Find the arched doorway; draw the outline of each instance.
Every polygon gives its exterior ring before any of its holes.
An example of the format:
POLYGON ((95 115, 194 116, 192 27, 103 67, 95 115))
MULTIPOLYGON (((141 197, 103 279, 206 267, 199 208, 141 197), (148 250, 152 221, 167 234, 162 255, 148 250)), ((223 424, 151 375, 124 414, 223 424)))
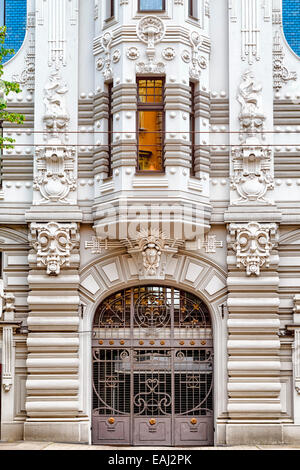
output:
POLYGON ((211 320, 208 309, 204 302, 191 293, 171 287, 159 286, 139 286, 126 289, 110 296, 99 305, 94 318, 92 345, 93 375, 92 424, 92 440, 94 444, 161 445, 170 446, 193 445, 213 445, 213 352, 211 320))

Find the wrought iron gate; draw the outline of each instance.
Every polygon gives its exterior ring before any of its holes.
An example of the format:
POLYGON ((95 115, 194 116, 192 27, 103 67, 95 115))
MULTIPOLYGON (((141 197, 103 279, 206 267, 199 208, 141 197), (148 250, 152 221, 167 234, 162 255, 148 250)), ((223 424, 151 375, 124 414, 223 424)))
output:
POLYGON ((135 445, 164 445, 168 446, 187 445, 213 445, 213 363, 212 332, 209 312, 205 304, 192 294, 173 288, 158 286, 143 286, 124 290, 106 299, 96 312, 93 329, 93 406, 92 427, 93 443, 135 445))

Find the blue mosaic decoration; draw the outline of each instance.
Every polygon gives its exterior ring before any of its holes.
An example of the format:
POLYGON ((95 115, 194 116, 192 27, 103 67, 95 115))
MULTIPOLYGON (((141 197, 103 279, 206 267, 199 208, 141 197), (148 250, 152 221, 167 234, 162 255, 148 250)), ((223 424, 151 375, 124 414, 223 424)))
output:
MULTIPOLYGON (((4 23, 7 29, 5 47, 14 49, 15 53, 17 53, 23 43, 26 31, 27 13, 27 0, 2 0, 0 3, 1 12, 0 13, 0 18, 4 16, 4 21, 4 23), (4 15, 3 14, 3 7, 4 9, 4 15)), ((2 63, 6 62, 13 56, 6 56, 2 63)))
POLYGON ((283 28, 285 35, 287 41, 292 50, 300 57, 300 0, 282 0, 282 8, 283 24, 283 28))

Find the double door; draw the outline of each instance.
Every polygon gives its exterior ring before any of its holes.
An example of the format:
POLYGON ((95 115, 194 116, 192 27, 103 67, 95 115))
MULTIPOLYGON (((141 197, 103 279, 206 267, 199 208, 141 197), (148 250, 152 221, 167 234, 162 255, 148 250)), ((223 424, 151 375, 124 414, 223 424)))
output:
POLYGON ((213 359, 212 348, 180 348, 174 347, 160 348, 121 348, 93 347, 93 401, 92 436, 94 444, 108 444, 144 446, 158 445, 163 446, 197 446, 213 444, 213 359))

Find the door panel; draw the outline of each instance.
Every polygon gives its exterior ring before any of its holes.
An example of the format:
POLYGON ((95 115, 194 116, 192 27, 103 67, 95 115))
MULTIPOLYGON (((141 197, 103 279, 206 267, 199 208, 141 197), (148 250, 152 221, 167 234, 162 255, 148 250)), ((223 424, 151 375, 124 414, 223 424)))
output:
POLYGON ((162 417, 156 418, 151 418, 144 416, 146 417, 134 417, 134 438, 133 445, 144 445, 148 446, 155 445, 171 446, 171 417, 166 418, 162 417))
POLYGON ((126 444, 131 445, 130 432, 130 417, 119 417, 94 416, 93 418, 92 437, 93 443, 106 444, 126 444))
POLYGON ((160 286, 140 286, 122 291, 111 296, 100 305, 95 316, 93 331, 93 392, 92 435, 93 443, 153 446, 197 446, 213 444, 213 363, 212 332, 209 313, 203 302, 191 294, 172 288, 160 286))
POLYGON ((195 417, 189 416, 187 417, 176 417, 174 425, 175 433, 175 439, 174 446, 187 445, 211 445, 213 442, 213 428, 212 417, 195 417))

